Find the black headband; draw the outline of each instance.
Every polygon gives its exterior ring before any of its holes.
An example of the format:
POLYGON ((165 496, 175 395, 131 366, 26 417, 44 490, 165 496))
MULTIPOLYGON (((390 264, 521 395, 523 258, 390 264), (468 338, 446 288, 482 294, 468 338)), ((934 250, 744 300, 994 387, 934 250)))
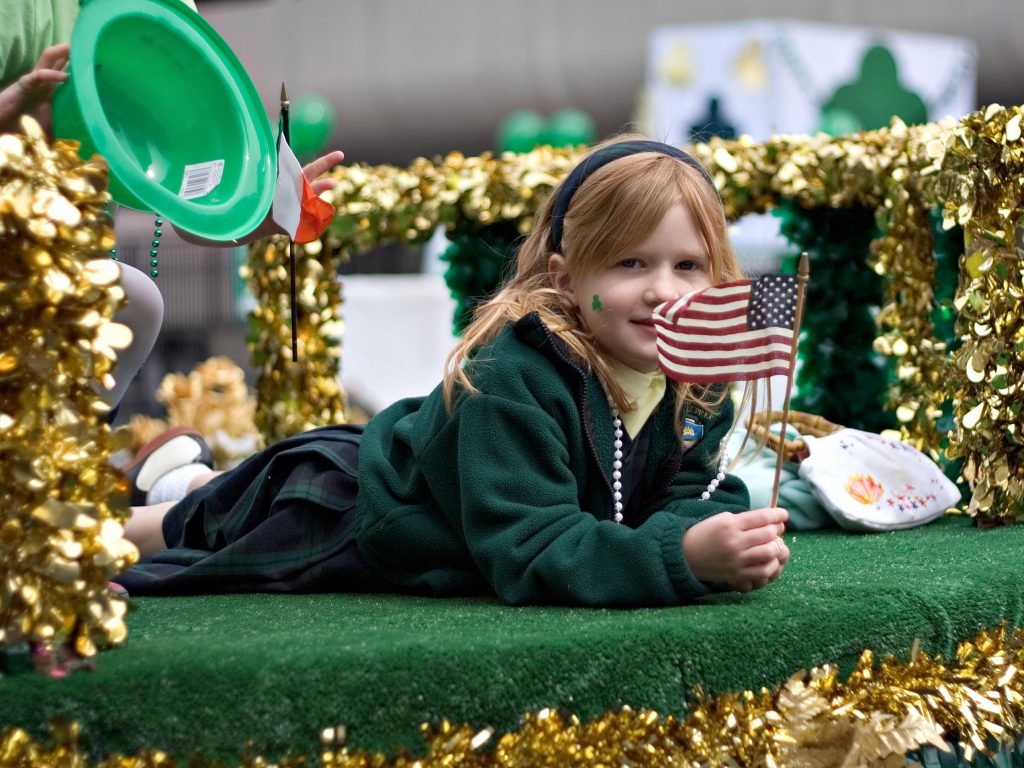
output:
POLYGON ((551 220, 549 243, 551 252, 560 253, 562 248, 562 232, 564 219, 574 194, 592 173, 607 164, 623 157, 642 153, 653 152, 676 158, 699 171, 717 194, 717 189, 707 172, 693 157, 682 150, 664 143, 650 140, 630 140, 609 145, 595 152, 576 166, 569 175, 559 190, 551 220))

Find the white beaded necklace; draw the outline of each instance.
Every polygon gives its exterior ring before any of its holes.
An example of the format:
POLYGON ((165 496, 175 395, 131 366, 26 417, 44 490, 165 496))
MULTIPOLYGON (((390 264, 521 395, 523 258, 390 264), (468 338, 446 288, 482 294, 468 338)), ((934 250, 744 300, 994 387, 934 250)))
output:
MULTIPOLYGON (((613 500, 614 512, 613 518, 616 523, 621 523, 623 518, 622 487, 623 429, 618 410, 611 398, 609 397, 614 433, 612 475, 613 500)), ((701 500, 708 500, 726 476, 726 471, 729 461, 727 453, 723 451, 719 462, 718 471, 701 495, 701 500)))

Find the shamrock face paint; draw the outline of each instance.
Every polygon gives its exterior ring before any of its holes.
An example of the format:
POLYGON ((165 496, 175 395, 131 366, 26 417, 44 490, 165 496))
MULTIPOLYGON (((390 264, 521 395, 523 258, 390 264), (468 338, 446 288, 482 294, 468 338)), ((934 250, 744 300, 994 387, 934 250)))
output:
POLYGON ((602 311, 603 307, 602 308, 601 300, 598 294, 593 294, 592 299, 592 304, 591 304, 593 311, 598 312, 602 311))

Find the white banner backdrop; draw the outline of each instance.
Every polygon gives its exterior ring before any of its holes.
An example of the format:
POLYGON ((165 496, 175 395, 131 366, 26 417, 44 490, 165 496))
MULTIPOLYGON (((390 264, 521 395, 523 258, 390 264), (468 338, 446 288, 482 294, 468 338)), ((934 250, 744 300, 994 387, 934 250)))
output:
POLYGON ((906 104, 919 96, 928 122, 949 116, 958 118, 976 109, 976 50, 973 43, 965 38, 783 20, 753 20, 744 22, 663 27, 652 32, 648 48, 647 87, 649 130, 655 137, 681 146, 690 143, 691 130, 708 122, 712 98, 717 100, 719 117, 738 132, 763 141, 775 134, 811 134, 821 127, 822 111, 842 86, 861 87, 881 100, 906 104), (878 45, 890 53, 895 83, 889 81, 884 58, 865 61, 865 56, 878 45), (905 91, 902 102, 893 92, 898 89, 905 91), (861 71, 866 62, 870 71, 861 71))
MULTIPOLYGON (((730 139, 745 134, 760 142, 778 134, 813 134, 822 129, 835 135, 887 125, 893 114, 901 114, 908 123, 925 122, 948 116, 959 117, 975 109, 977 51, 973 43, 965 38, 786 20, 753 20, 738 22, 661 27, 653 31, 648 44, 645 129, 652 137, 680 146, 718 134, 730 139)), ((788 247, 771 216, 747 216, 732 228, 733 241, 745 269, 753 273, 773 271, 788 247)))

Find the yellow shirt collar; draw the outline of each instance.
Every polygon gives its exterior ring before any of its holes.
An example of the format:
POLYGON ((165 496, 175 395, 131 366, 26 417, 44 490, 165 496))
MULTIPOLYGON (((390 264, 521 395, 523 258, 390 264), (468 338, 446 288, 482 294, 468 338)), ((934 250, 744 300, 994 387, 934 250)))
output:
POLYGON ((660 369, 646 374, 617 361, 611 361, 611 369, 612 377, 625 393, 627 401, 633 405, 631 409, 619 415, 629 436, 635 438, 666 393, 666 377, 660 369))

